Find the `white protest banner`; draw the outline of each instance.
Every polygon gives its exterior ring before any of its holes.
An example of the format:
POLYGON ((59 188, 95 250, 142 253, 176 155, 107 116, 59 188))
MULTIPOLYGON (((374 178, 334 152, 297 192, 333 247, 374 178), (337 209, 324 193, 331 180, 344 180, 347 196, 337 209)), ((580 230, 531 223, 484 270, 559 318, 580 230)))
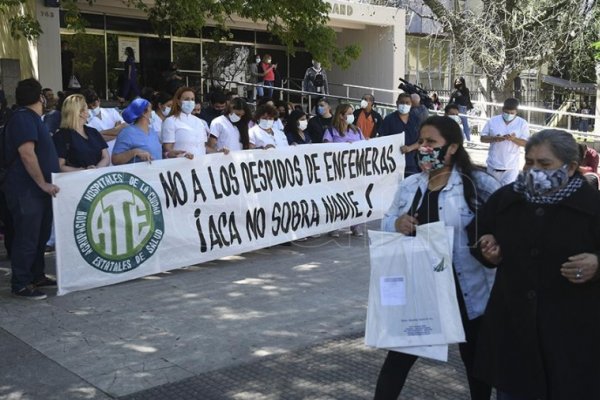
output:
POLYGON ((404 158, 399 151, 404 142, 403 134, 349 144, 319 144, 267 150, 254 150, 208 155, 192 160, 182 158, 53 175, 53 182, 61 188, 53 203, 56 237, 58 294, 108 285, 250 251, 380 218, 390 205, 404 170, 404 158))

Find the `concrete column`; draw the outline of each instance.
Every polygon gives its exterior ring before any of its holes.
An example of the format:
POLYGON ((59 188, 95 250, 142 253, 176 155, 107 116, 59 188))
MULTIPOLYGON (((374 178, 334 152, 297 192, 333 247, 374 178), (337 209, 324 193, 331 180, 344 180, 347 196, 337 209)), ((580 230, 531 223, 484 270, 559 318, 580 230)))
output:
MULTIPOLYGON (((397 78, 404 77, 405 51, 405 39, 404 24, 399 23, 395 26, 380 27, 376 26, 367 26, 364 30, 345 29, 338 37, 338 46, 344 46, 350 44, 357 44, 361 46, 361 56, 353 62, 349 69, 343 70, 336 66, 328 73, 329 82, 343 83, 390 90, 397 88, 399 82, 397 78)), ((393 103, 395 99, 392 93, 375 92, 376 101, 389 103, 393 103)), ((359 98, 370 91, 365 89, 350 89, 350 97, 359 98)), ((330 92, 336 95, 345 96, 347 89, 330 85, 330 92)))
POLYGON ((44 7, 44 0, 36 0, 36 16, 41 26, 43 32, 38 39, 37 44, 37 59, 34 63, 37 61, 38 71, 38 78, 43 87, 50 87, 55 93, 62 89, 61 62, 60 31, 60 23, 59 8, 52 8, 44 7))

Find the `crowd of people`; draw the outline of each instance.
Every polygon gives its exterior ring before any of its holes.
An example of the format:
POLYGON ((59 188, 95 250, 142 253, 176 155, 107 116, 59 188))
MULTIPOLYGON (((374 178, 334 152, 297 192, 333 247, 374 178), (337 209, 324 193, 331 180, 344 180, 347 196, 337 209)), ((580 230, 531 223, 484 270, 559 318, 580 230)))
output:
MULTIPOLYGON (((317 98, 314 117, 300 106, 269 98, 269 68, 275 69, 269 57, 256 57, 257 77, 265 85, 253 110, 247 100, 213 91, 205 108, 195 89, 179 85, 173 94, 145 90, 122 111, 103 107, 99 96, 89 88, 57 99, 35 79, 20 80, 16 89, 17 108, 6 121, 2 137, 2 154, 5 171, 1 206, 7 250, 12 265, 11 292, 19 298, 44 299, 43 288, 56 285, 56 281, 45 274, 44 255, 52 229, 52 199, 61 189, 51 182, 51 174, 181 157, 196 159, 208 154, 324 143, 351 143, 404 132, 405 142, 400 151, 405 156, 406 168, 394 200, 382 223, 382 229, 412 235, 419 224, 442 221, 455 229, 453 256, 457 296, 467 340, 460 347, 472 399, 490 399, 493 386, 502 400, 600 398, 600 367, 596 361, 600 353, 600 322, 593 317, 599 315, 600 197, 597 174, 598 154, 586 146, 579 146, 571 135, 558 130, 545 130, 530 136, 529 124, 518 115, 519 100, 506 98, 501 115, 490 118, 481 132, 481 142, 490 144, 486 170, 473 165, 466 148, 470 139, 465 112, 472 107, 464 79, 457 79, 452 102, 444 108, 444 115, 432 115, 418 94, 401 93, 396 100, 396 110, 382 118, 372 94, 364 95, 358 108, 343 102, 333 109, 326 97, 317 98), (519 153, 525 147, 525 169, 519 169, 519 153)), ((380 373, 375 399, 396 399, 416 357, 390 350, 380 373)), ((317 62, 306 75, 313 86, 321 67, 317 62)), ((361 226, 351 226, 351 234, 362 236, 361 226)), ((327 94, 326 80, 319 93, 327 94)))

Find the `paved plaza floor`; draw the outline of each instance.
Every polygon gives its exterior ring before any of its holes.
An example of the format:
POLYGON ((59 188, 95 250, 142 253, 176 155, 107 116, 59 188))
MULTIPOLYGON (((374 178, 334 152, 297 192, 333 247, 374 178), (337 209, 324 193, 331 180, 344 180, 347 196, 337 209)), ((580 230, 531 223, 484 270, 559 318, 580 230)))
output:
MULTIPOLYGON (((385 352, 364 347, 363 340, 369 277, 368 238, 351 237, 347 231, 338 240, 324 236, 288 246, 277 246, 112 286, 78 292, 37 302, 11 298, 9 287, 9 264, 1 254, 0 266, 0 400, 51 399, 229 399, 235 400, 324 399, 371 399, 385 352)), ((419 360, 410 375, 402 399, 469 399, 466 379, 455 345, 448 363, 419 360)), ((54 274, 54 255, 47 255, 50 274, 54 274)), ((376 230, 379 223, 373 220, 368 227, 376 230)))

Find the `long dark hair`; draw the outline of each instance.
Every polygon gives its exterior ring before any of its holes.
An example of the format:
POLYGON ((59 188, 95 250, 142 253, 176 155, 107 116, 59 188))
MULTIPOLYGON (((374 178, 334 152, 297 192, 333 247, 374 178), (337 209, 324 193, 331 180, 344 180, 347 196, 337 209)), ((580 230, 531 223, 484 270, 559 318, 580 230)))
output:
POLYGON ((480 168, 474 165, 469 155, 463 145, 463 134, 459 125, 451 118, 444 116, 433 116, 426 119, 421 125, 420 130, 427 126, 431 126, 437 129, 446 142, 446 145, 456 144, 458 147, 457 151, 452 155, 451 160, 454 166, 456 166, 461 176, 463 184, 464 197, 467 204, 472 211, 476 210, 479 202, 478 200, 474 174, 475 171, 485 172, 480 168))
POLYGON ((287 120, 287 123, 284 128, 284 132, 288 135, 297 135, 299 127, 298 126, 298 122, 300 118, 306 115, 305 111, 299 110, 295 110, 290 113, 287 120))
POLYGON ((233 98, 229 103, 226 113, 228 115, 234 110, 243 110, 244 114, 238 122, 232 124, 237 127, 240 135, 240 142, 244 150, 250 149, 249 134, 249 130, 248 125, 252 118, 252 114, 250 109, 246 101, 240 98, 233 98))

